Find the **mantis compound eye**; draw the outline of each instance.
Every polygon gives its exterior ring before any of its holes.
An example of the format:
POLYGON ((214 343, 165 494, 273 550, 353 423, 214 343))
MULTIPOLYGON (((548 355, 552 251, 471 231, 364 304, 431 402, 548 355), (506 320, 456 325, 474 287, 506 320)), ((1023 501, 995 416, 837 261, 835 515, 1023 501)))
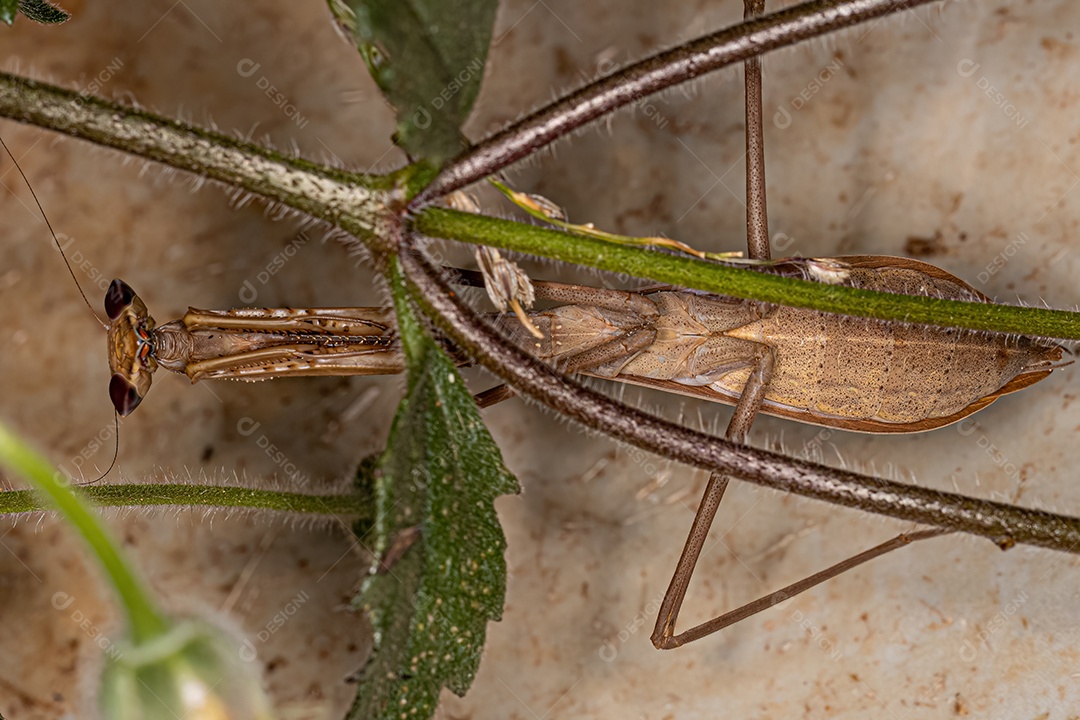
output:
POLYGON ((137 387, 121 374, 117 373, 112 376, 109 387, 110 398, 117 413, 121 416, 128 416, 141 403, 143 396, 137 387))
POLYGON ((130 306, 136 295, 132 288, 123 281, 119 279, 114 279, 110 284, 105 297, 104 305, 107 315, 110 320, 116 320, 122 313, 126 307, 130 306))

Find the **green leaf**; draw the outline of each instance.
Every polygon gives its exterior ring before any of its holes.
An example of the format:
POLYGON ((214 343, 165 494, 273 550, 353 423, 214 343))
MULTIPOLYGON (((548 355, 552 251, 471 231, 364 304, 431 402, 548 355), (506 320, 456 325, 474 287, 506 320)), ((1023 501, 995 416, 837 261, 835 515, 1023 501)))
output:
POLYGON ((21 12, 30 19, 41 24, 60 24, 70 19, 70 14, 58 7, 43 0, 0 0, 0 20, 10 25, 14 20, 16 10, 21 12))
POLYGON ((1075 312, 879 292, 767 274, 664 252, 650 251, 549 228, 437 207, 428 207, 412 217, 412 229, 423 235, 483 245, 590 267, 681 287, 772 303, 862 317, 1027 335, 1056 340, 1080 340, 1080 313, 1075 312))
POLYGON ((368 612, 374 628, 375 647, 349 718, 428 718, 434 713, 443 686, 462 696, 470 686, 478 668, 488 621, 501 618, 506 582, 505 539, 493 506, 498 495, 519 492, 518 482, 508 470, 453 362, 422 329, 409 303, 401 271, 396 262, 390 274, 392 294, 408 370, 408 391, 395 416, 386 451, 379 462, 375 483, 378 512, 372 533, 377 561, 356 603, 368 612))
POLYGON ((14 21, 19 9, 19 0, 0 0, 0 20, 6 24, 11 25, 14 21))
POLYGON ((139 643, 158 637, 168 629, 168 623, 158 609, 98 515, 94 513, 84 501, 81 493, 72 488, 69 480, 4 425, 0 423, 0 464, 13 470, 29 482, 33 487, 67 522, 84 540, 103 568, 107 577, 118 594, 126 614, 133 640, 139 643))
POLYGON ((458 153, 465 145, 459 129, 467 118, 479 91, 493 27, 498 0, 330 0, 330 7, 346 32, 353 38, 372 76, 396 111, 398 122, 396 140, 411 156, 426 159, 438 164, 458 153))

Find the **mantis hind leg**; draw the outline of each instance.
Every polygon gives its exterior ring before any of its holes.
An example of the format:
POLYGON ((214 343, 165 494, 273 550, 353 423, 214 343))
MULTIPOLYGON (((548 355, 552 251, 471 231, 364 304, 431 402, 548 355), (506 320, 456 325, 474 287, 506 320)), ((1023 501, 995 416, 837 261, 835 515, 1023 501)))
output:
MULTIPOLYGON (((730 480, 728 476, 714 472, 710 477, 671 581, 663 599, 651 639, 657 649, 672 649, 704 637, 769 608, 863 563, 916 541, 947 534, 951 531, 935 529, 903 534, 790 585, 677 634, 675 625, 692 576, 709 531, 730 480)), ((765 197, 764 153, 761 104, 761 60, 756 57, 745 62, 746 98, 747 241, 749 258, 770 260, 770 248, 765 197)), ((763 401, 773 369, 774 359, 773 352, 761 345, 753 371, 747 381, 726 432, 727 440, 743 442, 763 401)), ((744 16, 748 18, 764 13, 764 0, 744 0, 744 16)))
MULTIPOLYGON (((721 473, 713 473, 710 477, 670 583, 661 604, 651 640, 659 650, 675 648, 709 635, 777 604, 868 561, 919 540, 935 537, 952 532, 944 529, 932 529, 903 534, 790 585, 677 634, 675 625, 692 577, 717 511, 731 478, 721 473)), ((747 381, 726 432, 726 438, 734 442, 743 442, 764 399, 775 361, 772 349, 759 344, 753 370, 747 381)))
MULTIPOLYGON (((728 476, 713 472, 710 477, 673 576, 661 605, 651 640, 658 649, 667 649, 679 646, 715 631, 719 627, 701 632, 709 622, 676 636, 675 624, 703 546, 730 480, 728 476)), ((756 56, 744 62, 745 88, 747 246, 750 259, 769 260, 771 255, 767 218, 762 110, 761 59, 756 56)), ((775 361, 773 351, 760 345, 754 368, 745 385, 726 432, 727 440, 743 442, 764 399, 775 361)), ((744 19, 764 13, 764 0, 744 0, 744 19)))
MULTIPOLYGON (((675 625, 693 573, 719 506, 731 478, 721 473, 713 473, 710 477, 671 581, 661 604, 651 640, 658 649, 670 649, 692 641, 719 629, 718 627, 702 632, 703 628, 710 625, 714 620, 676 635, 675 625)), ((727 439, 737 442, 743 441, 763 401, 774 366, 774 352, 766 346, 758 345, 759 351, 752 371, 736 406, 726 432, 727 439)))

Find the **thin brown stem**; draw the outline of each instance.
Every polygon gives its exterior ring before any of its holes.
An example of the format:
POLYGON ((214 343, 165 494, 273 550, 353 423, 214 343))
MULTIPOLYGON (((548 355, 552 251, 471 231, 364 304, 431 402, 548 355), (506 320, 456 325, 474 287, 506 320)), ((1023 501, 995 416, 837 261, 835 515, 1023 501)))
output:
POLYGON ((497 335, 474 310, 466 306, 433 266, 406 242, 399 257, 415 299, 424 311, 458 346, 518 391, 583 424, 619 440, 686 464, 733 475, 743 480, 783 491, 922 524, 987 537, 1004 548, 1019 542, 1067 552, 1080 551, 1080 519, 869 477, 735 444, 663 420, 617 402, 565 378, 497 335))
POLYGON ((390 205, 400 202, 401 192, 393 188, 390 178, 363 175, 325 167, 218 133, 88 95, 0 72, 0 117, 5 117, 130 153, 261 195, 335 224, 380 249, 393 233, 385 227, 393 213, 390 205))
POLYGON ((590 122, 649 95, 772 50, 938 0, 815 0, 750 20, 649 57, 578 90, 512 125, 459 156, 445 167, 430 185, 417 195, 409 205, 417 209, 437 198, 491 175, 590 122))

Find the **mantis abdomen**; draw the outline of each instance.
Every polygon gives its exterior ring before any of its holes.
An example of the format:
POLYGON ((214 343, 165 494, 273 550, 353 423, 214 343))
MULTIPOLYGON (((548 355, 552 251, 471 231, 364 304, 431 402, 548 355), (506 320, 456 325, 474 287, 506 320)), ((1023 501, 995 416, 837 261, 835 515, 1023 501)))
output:
MULTIPOLYGON (((616 307, 565 306, 531 315, 551 334, 549 343, 532 343, 532 351, 547 359, 561 359, 607 342, 614 348, 610 357, 585 373, 735 404, 761 354, 773 353, 773 368, 761 411, 821 425, 867 432, 916 432, 950 424, 988 405, 999 396, 1023 388, 1047 376, 1061 359, 1062 346, 1029 338, 912 325, 896 322, 834 315, 806 309, 770 305, 684 291, 664 290, 641 294, 655 305, 656 314, 619 312, 616 307), (613 339, 644 328, 653 333, 648 344, 629 355, 618 356, 613 339)), ((988 300, 967 284, 936 267, 908 259, 863 256, 828 262, 850 287, 972 301, 988 300)))

